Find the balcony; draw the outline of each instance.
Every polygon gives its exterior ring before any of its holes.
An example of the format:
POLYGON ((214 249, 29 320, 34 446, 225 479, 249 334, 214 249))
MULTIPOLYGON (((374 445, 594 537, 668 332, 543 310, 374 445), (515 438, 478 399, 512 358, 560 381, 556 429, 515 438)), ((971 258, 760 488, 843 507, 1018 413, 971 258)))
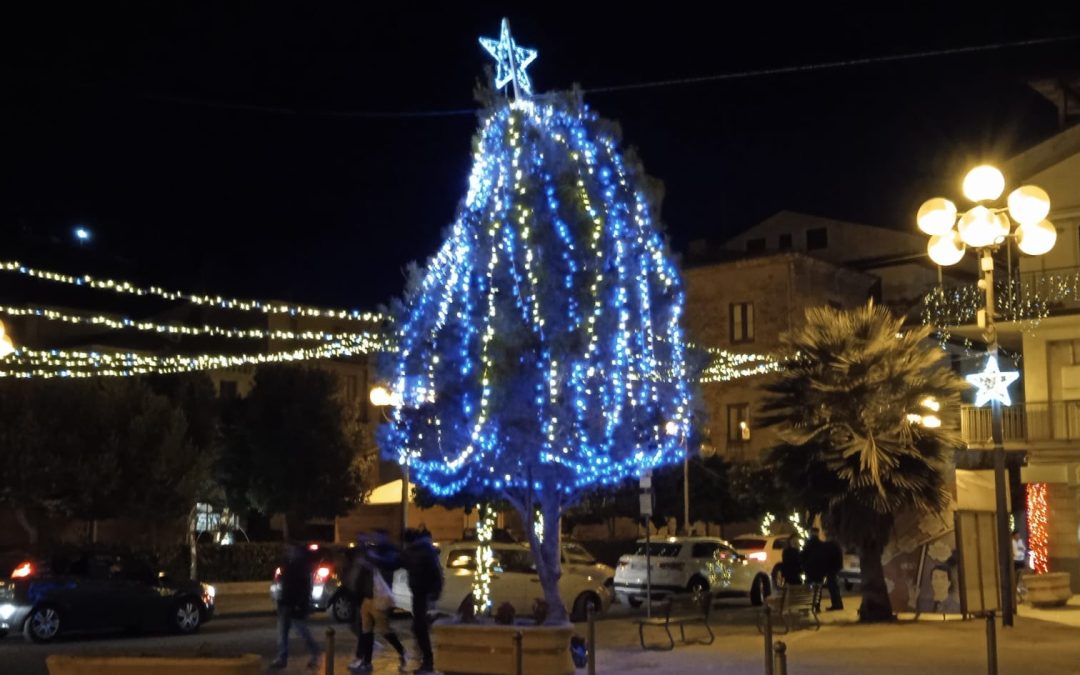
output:
MULTIPOLYGON (((1067 400, 1063 401, 1018 403, 1003 409, 1003 435, 1006 446, 1028 443, 1080 442, 1080 400, 1067 400)), ((960 418, 962 440, 970 446, 990 446, 992 433, 991 408, 962 405, 960 418)))

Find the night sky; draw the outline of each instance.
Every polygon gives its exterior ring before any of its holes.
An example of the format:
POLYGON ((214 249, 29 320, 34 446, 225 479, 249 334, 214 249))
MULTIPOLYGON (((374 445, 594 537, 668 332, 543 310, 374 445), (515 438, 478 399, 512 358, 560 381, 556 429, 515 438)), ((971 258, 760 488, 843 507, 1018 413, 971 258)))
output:
MULTIPOLYGON (((34 16, 9 13, 1 19, 3 137, 0 182, 0 256, 73 273, 88 271, 191 290, 370 309, 400 292, 404 264, 432 254, 464 193, 475 121, 472 87, 489 60, 476 41, 479 35, 496 36, 504 8, 453 4, 454 11, 417 13, 371 10, 372 3, 187 3, 39 5, 34 16), (76 223, 90 227, 95 239, 80 249, 70 235, 76 223)), ((692 5, 652 3, 650 12, 610 12, 538 4, 508 13, 516 40, 541 52, 529 72, 540 92, 581 83, 588 103, 622 125, 626 142, 638 148, 649 173, 665 181, 664 221, 676 251, 699 236, 721 240, 783 208, 893 227, 914 227, 913 213, 923 198, 957 191, 964 169, 976 160, 1000 160, 1055 132, 1056 111, 1024 81, 1080 70, 1080 39, 954 55, 688 84, 590 93, 590 89, 1080 34, 1077 19, 1018 7, 983 21, 926 11, 921 16, 837 14, 760 2, 758 14, 711 16, 692 5)))

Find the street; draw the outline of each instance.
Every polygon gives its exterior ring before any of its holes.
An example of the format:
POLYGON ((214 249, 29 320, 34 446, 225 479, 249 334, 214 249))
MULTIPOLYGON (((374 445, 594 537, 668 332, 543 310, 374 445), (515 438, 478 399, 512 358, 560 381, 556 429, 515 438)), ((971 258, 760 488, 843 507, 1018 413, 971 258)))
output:
MULTIPOLYGON (((789 674, 854 675, 864 673, 907 675, 916 670, 922 675, 980 675, 986 672, 985 623, 981 620, 962 621, 955 618, 926 617, 889 624, 865 625, 856 624, 857 597, 850 597, 845 611, 822 614, 823 626, 819 631, 803 630, 775 637, 788 645, 789 674)), ((694 673, 761 673, 763 642, 756 628, 757 610, 738 600, 722 600, 710 620, 717 638, 712 646, 678 644, 672 652, 641 650, 636 629, 630 619, 639 612, 616 606, 597 626, 597 672, 687 675, 694 673)), ((269 661, 275 650, 275 620, 269 613, 256 616, 218 618, 194 636, 84 636, 68 638, 47 646, 29 644, 17 635, 0 640, 0 662, 3 675, 45 675, 47 654, 118 655, 196 655, 219 656, 257 653, 269 661)), ((1075 639, 1080 605, 1076 603, 1054 610, 1022 609, 1015 628, 998 631, 1000 672, 1030 675, 1080 673, 1080 640, 1075 639)), ((319 642, 325 645, 327 627, 336 629, 335 673, 346 673, 345 665, 351 660, 356 639, 346 627, 317 614, 310 625, 319 642)), ((397 673, 397 659, 377 641, 375 673, 397 673)), ((306 673, 307 654, 295 636, 290 645, 293 656, 286 673, 306 673)), ((414 649, 408 618, 393 622, 410 652, 414 649)), ((696 635, 690 626, 687 637, 696 635)), ((578 624, 580 635, 586 627, 578 624)))

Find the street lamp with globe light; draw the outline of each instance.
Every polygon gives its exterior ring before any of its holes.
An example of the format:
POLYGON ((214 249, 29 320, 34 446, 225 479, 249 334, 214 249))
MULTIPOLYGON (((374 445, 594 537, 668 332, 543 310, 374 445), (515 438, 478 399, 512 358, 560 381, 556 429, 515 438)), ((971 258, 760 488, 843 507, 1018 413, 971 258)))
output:
MULTIPOLYGON (((1050 211, 1050 198, 1044 190, 1034 185, 1020 186, 1008 195, 1005 206, 995 205, 1005 190, 1005 178, 998 169, 988 164, 974 167, 964 178, 962 189, 965 197, 976 205, 960 214, 955 204, 946 198, 936 197, 924 202, 917 213, 917 226, 930 237, 926 249, 931 260, 941 266, 950 266, 960 262, 969 246, 979 259, 982 276, 978 283, 985 293, 985 309, 978 311, 978 325, 983 328, 989 356, 987 371, 975 379, 1008 374, 992 372, 997 370, 998 339, 994 321, 994 252, 1014 238, 1021 253, 1033 256, 1043 255, 1053 248, 1057 237, 1056 228, 1046 218, 1050 211)), ((992 431, 1001 591, 1003 625, 1012 626, 1013 612, 1011 548, 1005 492, 1005 456, 1003 443, 1002 402, 999 397, 992 397, 992 431)))
MULTIPOLYGON (((369 397, 371 404, 379 410, 385 422, 390 422, 391 419, 387 412, 387 408, 395 408, 401 405, 401 396, 382 385, 377 385, 370 390, 369 397)), ((409 466, 407 461, 400 465, 402 472, 401 505, 402 510, 401 521, 401 540, 404 545, 405 532, 408 526, 409 475, 409 466)))

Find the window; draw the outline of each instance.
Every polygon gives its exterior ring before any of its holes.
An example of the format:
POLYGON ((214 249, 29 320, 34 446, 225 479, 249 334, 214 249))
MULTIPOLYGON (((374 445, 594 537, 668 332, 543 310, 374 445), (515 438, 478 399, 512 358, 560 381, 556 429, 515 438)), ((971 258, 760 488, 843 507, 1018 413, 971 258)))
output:
POLYGON ((458 569, 475 570, 475 564, 474 557, 476 548, 470 549, 462 549, 451 551, 448 557, 447 567, 451 569, 458 569))
POLYGON ((730 339, 732 343, 750 342, 754 340, 754 326, 753 303, 734 303, 729 305, 730 339))
POLYGON ((596 564, 596 560, 588 551, 578 544, 571 543, 563 545, 563 561, 571 564, 588 565, 596 564))
POLYGON ((237 381, 222 380, 219 385, 219 397, 223 399, 236 399, 238 392, 237 385, 237 381))
POLYGON ((535 567, 530 550, 515 550, 508 549, 499 551, 499 557, 501 561, 502 571, 508 572, 530 574, 536 572, 535 567))
POLYGON ((782 550, 786 548, 789 540, 788 538, 779 538, 774 541, 772 547, 775 550, 782 550))
MULTIPOLYGON (((665 543, 649 543, 649 555, 652 557, 678 557, 681 550, 681 544, 665 543)), ((646 545, 642 542, 638 544, 635 555, 646 555, 646 545)))
POLYGON ((746 252, 760 252, 766 250, 766 242, 765 238, 755 238, 746 240, 746 252))
POLYGON ((825 249, 828 245, 827 228, 815 228, 806 231, 806 246, 807 250, 825 249))
POLYGON ((792 236, 790 233, 779 235, 778 248, 781 250, 787 250, 791 249, 793 245, 793 241, 792 236))
POLYGON ((719 547, 719 544, 714 542, 700 542, 698 543, 694 543, 692 549, 692 558, 712 558, 719 547))
POLYGON ((757 550, 765 548, 766 540, 759 538, 738 538, 730 541, 730 543, 737 549, 746 549, 757 550))
POLYGON ((729 444, 740 444, 748 442, 750 438, 749 404, 744 403, 728 405, 728 438, 729 444))

